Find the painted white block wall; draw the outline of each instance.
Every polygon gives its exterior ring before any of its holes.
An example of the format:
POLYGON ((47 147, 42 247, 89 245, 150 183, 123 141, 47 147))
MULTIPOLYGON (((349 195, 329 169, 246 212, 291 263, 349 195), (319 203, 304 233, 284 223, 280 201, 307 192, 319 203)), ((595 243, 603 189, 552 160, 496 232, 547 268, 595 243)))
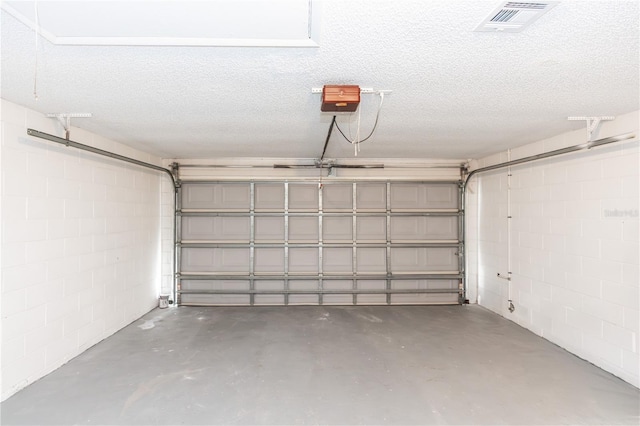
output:
MULTIPOLYGON (((477 198, 469 200, 468 215, 477 217, 477 224, 470 220, 470 237, 477 237, 469 261, 472 269, 477 269, 478 303, 625 380, 639 387, 639 330, 639 190, 640 148, 636 138, 633 142, 623 142, 577 153, 513 167, 511 181, 511 297, 515 306, 513 314, 508 311, 508 282, 497 277, 496 273, 507 274, 507 169, 481 174, 470 187, 477 192, 477 198)), ((586 131, 582 129, 511 150, 512 159, 584 143, 586 139, 586 131)), ((602 125, 598 138, 633 132, 638 134, 640 112, 634 112, 602 125)), ((506 160, 509 154, 503 152, 479 161, 478 168, 506 160)))
MULTIPOLYGON (((61 126, 55 121, 36 112, 3 100, 1 112, 2 210, 1 292, 2 358, 2 400, 63 364, 86 349, 135 320, 156 306, 160 283, 160 180, 165 179, 156 172, 27 136, 26 129, 31 128, 62 136, 61 126)), ((73 140, 160 165, 160 159, 74 127, 70 135, 73 140)))

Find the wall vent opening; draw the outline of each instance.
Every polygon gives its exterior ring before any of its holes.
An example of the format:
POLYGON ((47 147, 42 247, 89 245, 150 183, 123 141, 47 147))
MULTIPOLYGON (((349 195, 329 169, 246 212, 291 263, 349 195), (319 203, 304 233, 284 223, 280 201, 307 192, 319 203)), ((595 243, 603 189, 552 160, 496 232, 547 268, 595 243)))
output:
POLYGON ((490 14, 478 25, 474 31, 483 32, 492 32, 496 31, 507 32, 519 32, 530 25, 548 11, 557 5, 560 1, 545 1, 543 2, 507 2, 502 4, 490 14))

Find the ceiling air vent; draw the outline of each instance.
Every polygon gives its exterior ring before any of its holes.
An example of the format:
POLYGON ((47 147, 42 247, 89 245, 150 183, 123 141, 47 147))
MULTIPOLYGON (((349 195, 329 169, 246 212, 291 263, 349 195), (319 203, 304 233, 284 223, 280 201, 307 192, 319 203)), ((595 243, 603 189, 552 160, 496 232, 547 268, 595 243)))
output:
POLYGON ((531 24, 545 13, 557 5, 560 1, 540 1, 538 2, 507 2, 502 4, 496 9, 476 27, 475 31, 484 32, 492 32, 496 31, 507 32, 519 32, 531 24))

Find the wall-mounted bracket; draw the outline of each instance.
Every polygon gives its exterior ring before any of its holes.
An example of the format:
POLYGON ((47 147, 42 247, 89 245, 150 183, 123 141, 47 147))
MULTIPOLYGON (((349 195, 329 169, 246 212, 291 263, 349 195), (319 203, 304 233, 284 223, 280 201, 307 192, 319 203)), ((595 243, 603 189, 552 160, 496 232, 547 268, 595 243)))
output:
MULTIPOLYGON (((388 94, 392 93, 392 90, 374 90, 373 88, 369 88, 361 87, 360 90, 360 94, 379 94, 381 93, 388 94)), ((322 86, 319 88, 313 88, 311 89, 311 93, 316 94, 322 94, 323 90, 322 86)))
POLYGON ((179 170, 180 166, 178 162, 174 162, 169 165, 170 169, 170 172, 174 179, 174 185, 175 189, 176 189, 181 186, 181 181, 179 175, 179 170))
POLYGON ((92 117, 92 113, 49 113, 45 115, 50 118, 56 118, 60 122, 63 127, 65 131, 65 137, 68 141, 70 138, 70 134, 71 118, 87 118, 92 117))
POLYGON ((591 142, 596 134, 597 131, 602 121, 610 121, 615 119, 615 116, 584 117, 576 117, 572 116, 567 118, 568 120, 573 121, 586 121, 587 142, 591 142))

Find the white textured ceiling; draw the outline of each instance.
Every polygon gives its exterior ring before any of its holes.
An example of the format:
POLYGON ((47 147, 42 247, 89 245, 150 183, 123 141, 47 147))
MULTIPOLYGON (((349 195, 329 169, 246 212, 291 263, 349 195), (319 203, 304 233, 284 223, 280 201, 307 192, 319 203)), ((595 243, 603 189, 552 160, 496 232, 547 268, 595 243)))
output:
MULTIPOLYGON (((42 112, 92 112, 93 118, 75 119, 71 124, 167 158, 262 157, 319 158, 333 114, 320 112, 320 96, 310 91, 325 84, 351 84, 394 91, 385 98, 377 131, 371 141, 361 145, 360 158, 475 158, 585 126, 580 122, 567 122, 567 116, 618 115, 639 109, 639 1, 563 1, 522 33, 481 33, 472 31, 500 3, 495 1, 375 1, 329 0, 312 2, 320 33, 317 48, 249 47, 90 46, 55 45, 40 37, 37 76, 38 100, 34 100, 35 33, 3 10, 1 24, 2 98, 42 112)), ((327 158, 352 158, 353 148, 334 131, 327 152, 327 158)), ((366 134, 372 124, 378 97, 374 95, 362 95, 362 132, 366 134)), ((337 120, 345 131, 351 118, 354 133, 356 116, 340 115, 337 120)), ((63 2, 66 16, 74 16, 74 2, 63 2)), ((176 17, 175 26, 189 26, 188 20, 176 17)), ((108 12, 101 12, 105 22, 109 22, 108 12)))

